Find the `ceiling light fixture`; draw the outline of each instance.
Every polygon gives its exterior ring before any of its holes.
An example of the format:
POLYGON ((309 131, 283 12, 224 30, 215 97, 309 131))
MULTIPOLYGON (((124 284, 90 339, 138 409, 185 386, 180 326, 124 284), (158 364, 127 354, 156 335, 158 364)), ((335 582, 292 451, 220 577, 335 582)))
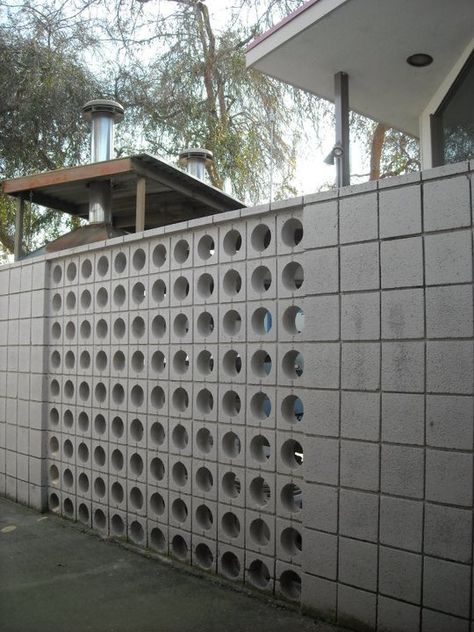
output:
POLYGON ((408 64, 414 67, 424 67, 428 66, 433 62, 433 58, 431 55, 424 53, 417 53, 409 56, 406 60, 408 64))

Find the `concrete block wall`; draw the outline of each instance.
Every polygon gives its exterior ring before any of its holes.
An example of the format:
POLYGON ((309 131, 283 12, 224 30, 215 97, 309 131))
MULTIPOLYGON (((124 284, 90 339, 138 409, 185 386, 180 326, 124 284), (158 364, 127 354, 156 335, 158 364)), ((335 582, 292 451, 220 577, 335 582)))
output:
POLYGON ((472 165, 464 163, 411 176, 362 185, 185 223, 0 268, 0 492, 38 508, 46 507, 98 530, 299 604, 306 610, 355 629, 397 632, 474 631, 472 605, 473 435, 472 165))

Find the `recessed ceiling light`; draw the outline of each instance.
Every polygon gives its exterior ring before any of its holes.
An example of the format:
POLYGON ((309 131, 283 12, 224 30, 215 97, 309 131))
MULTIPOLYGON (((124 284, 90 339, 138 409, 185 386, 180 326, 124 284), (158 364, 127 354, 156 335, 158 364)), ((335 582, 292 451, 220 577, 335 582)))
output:
POLYGON ((433 58, 431 55, 424 53, 418 53, 409 56, 406 61, 410 65, 416 67, 425 67, 429 65, 433 62, 433 58))

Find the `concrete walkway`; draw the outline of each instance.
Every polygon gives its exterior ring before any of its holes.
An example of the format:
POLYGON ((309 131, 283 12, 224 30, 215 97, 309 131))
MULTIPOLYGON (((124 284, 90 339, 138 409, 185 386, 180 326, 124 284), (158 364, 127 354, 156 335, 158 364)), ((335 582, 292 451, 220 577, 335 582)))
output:
POLYGON ((0 497, 0 631, 5 632, 149 632, 257 632, 336 632, 337 628, 316 622, 262 599, 240 592, 159 561, 147 558, 117 544, 83 532, 75 525, 51 515, 42 515, 0 497))

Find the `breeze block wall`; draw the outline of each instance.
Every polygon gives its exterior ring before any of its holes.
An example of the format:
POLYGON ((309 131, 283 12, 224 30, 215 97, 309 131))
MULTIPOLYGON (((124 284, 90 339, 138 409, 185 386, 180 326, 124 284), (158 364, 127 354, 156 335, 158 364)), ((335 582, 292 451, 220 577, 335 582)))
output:
POLYGON ((356 629, 396 632, 473 632, 473 426, 472 165, 464 163, 406 177, 394 178, 197 220, 0 268, 0 492, 34 507, 54 511, 100 531, 299 604, 306 611, 356 629))

